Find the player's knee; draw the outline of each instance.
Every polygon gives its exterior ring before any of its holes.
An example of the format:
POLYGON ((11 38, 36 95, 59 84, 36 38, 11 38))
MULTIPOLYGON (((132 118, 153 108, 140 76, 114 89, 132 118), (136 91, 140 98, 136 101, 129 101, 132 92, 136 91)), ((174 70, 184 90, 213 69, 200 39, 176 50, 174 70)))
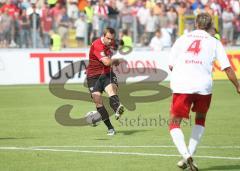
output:
POLYGON ((195 125, 200 125, 204 127, 205 127, 205 119, 196 119, 195 121, 195 125))
POLYGON ((195 123, 196 125, 200 125, 204 127, 205 127, 205 124, 206 114, 204 114, 196 113, 195 119, 195 123))
POLYGON ((103 103, 99 101, 94 101, 96 108, 102 107, 103 105, 103 103))
POLYGON ((103 104, 99 103, 95 103, 96 108, 99 108, 103 106, 103 104))
POLYGON ((103 106, 101 94, 92 94, 92 98, 96 106, 96 107, 100 107, 103 106))
POLYGON ((109 96, 113 96, 117 94, 117 86, 114 84, 109 84, 105 89, 105 90, 109 96))
POLYGON ((114 111, 115 112, 116 112, 118 107, 119 107, 120 103, 119 98, 117 95, 112 95, 114 96, 110 96, 109 99, 109 103, 111 107, 114 111))
POLYGON ((171 132, 171 130, 176 128, 180 128, 181 120, 182 119, 177 118, 173 118, 175 117, 171 118, 169 125, 169 129, 171 132))

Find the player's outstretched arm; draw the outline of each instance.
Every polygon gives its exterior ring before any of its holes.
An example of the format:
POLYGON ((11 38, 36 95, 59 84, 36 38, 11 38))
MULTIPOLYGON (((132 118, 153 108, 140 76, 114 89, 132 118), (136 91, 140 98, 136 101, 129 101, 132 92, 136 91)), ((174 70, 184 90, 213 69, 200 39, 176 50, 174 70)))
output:
POLYGON ((109 66, 114 65, 116 66, 120 64, 123 60, 122 58, 114 59, 113 59, 106 57, 107 58, 102 58, 102 62, 105 66, 109 66))
POLYGON ((124 61, 124 59, 123 58, 120 58, 116 59, 112 59, 112 65, 118 66, 118 65, 124 61))
POLYGON ((231 67, 228 67, 224 69, 225 73, 227 74, 228 78, 233 84, 236 88, 237 91, 240 95, 240 85, 238 81, 235 73, 231 67))
POLYGON ((103 59, 102 57, 102 63, 106 66, 111 66, 112 64, 112 59, 108 57, 104 57, 103 59))

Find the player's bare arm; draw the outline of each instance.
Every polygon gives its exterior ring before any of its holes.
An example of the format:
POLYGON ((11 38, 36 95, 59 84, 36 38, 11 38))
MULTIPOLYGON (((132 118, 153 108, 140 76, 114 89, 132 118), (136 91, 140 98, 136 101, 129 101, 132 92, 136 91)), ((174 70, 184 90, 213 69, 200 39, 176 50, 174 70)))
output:
POLYGON ((235 73, 231 67, 228 67, 224 69, 225 73, 227 74, 228 78, 233 84, 236 88, 237 91, 240 95, 240 86, 235 73))
POLYGON ((122 58, 114 59, 112 59, 108 57, 104 57, 103 59, 102 57, 102 63, 106 66, 112 66, 113 65, 117 66, 124 60, 122 58))
POLYGON ((124 61, 124 59, 122 58, 115 58, 117 59, 112 59, 112 65, 113 65, 117 66, 124 61))

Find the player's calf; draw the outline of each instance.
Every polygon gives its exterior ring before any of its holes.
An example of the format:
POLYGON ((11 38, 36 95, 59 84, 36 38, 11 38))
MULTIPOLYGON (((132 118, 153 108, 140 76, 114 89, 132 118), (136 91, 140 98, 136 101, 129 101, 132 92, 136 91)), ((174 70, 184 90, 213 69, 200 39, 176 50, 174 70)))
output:
POLYGON ((109 102, 112 109, 114 110, 115 114, 115 119, 116 117, 117 121, 124 112, 124 108, 123 105, 120 104, 119 97, 116 95, 112 95, 114 96, 109 97, 109 102))
POLYGON ((98 112, 99 112, 101 116, 103 121, 109 119, 109 115, 105 107, 103 106, 99 107, 96 108, 98 112))
POLYGON ((100 107, 99 108, 98 106, 97 111, 101 114, 102 120, 107 127, 109 129, 107 130, 114 129, 109 119, 109 116, 107 111, 105 107, 103 106, 100 107))
POLYGON ((111 107, 114 111, 115 112, 116 112, 120 104, 120 101, 118 96, 116 95, 112 95, 114 96, 110 96, 109 99, 109 103, 111 107))
POLYGON ((205 127, 206 114, 196 113, 195 120, 195 125, 200 125, 204 127, 205 127))

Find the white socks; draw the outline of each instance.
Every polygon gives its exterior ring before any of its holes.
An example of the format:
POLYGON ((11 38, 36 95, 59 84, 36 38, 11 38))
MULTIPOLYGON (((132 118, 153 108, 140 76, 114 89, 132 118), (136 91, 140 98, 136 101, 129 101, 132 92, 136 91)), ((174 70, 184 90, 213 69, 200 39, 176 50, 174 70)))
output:
POLYGON ((204 132, 205 129, 206 128, 200 125, 195 125, 192 129, 192 133, 191 137, 189 141, 189 144, 188 149, 191 156, 195 153, 198 143, 199 143, 202 136, 204 132))
POLYGON ((170 129, 170 134, 172 137, 173 141, 179 152, 183 157, 185 160, 191 156, 188 150, 185 142, 183 133, 181 129, 179 128, 175 128, 171 130, 170 129))
POLYGON ((175 128, 171 130, 170 129, 170 134, 173 140, 173 141, 179 152, 185 160, 194 154, 196 150, 198 143, 199 143, 202 136, 204 132, 205 129, 206 128, 200 125, 195 125, 192 130, 192 134, 190 139, 189 141, 189 145, 187 149, 187 147, 184 139, 184 135, 181 129, 179 128, 175 128))

